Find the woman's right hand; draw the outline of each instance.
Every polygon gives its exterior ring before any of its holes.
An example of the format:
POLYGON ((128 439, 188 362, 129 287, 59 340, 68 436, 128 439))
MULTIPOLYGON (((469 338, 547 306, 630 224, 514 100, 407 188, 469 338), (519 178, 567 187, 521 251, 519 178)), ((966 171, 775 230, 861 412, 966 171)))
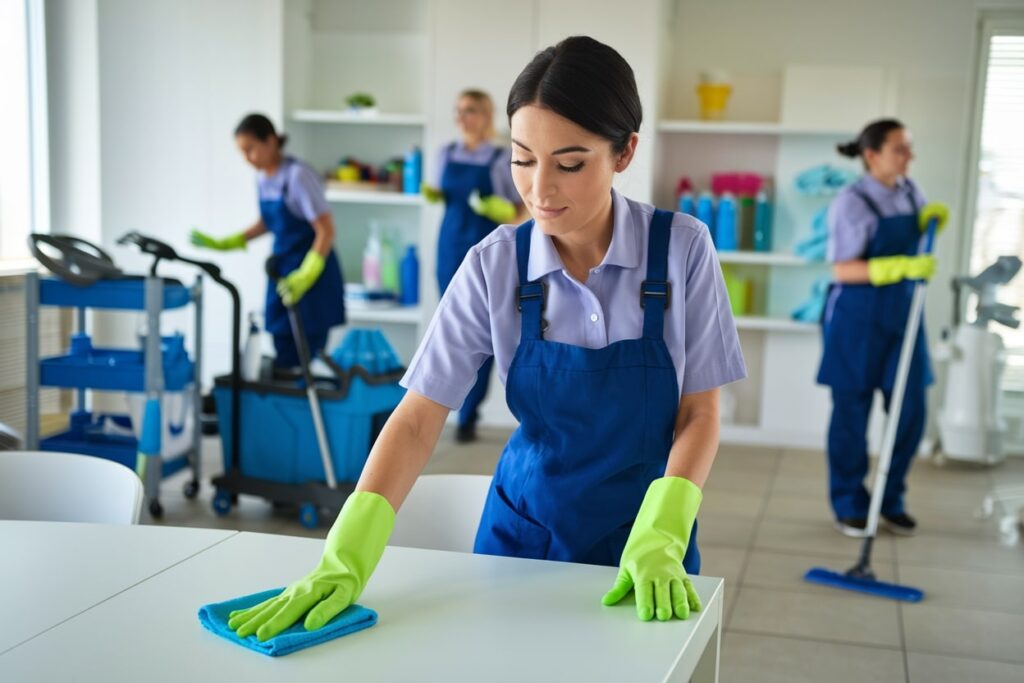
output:
POLYGON ((222 238, 217 238, 213 237, 193 228, 190 234, 190 240, 192 244, 199 247, 222 251, 245 249, 247 241, 245 233, 239 233, 222 238))
POLYGON ((229 616, 228 626, 241 638, 254 634, 261 641, 266 641, 292 626, 305 615, 304 625, 307 630, 319 629, 358 599, 382 555, 395 522, 395 511, 382 495, 366 491, 355 491, 347 500, 327 537, 320 562, 310 574, 289 586, 278 595, 250 608, 233 612, 229 616))

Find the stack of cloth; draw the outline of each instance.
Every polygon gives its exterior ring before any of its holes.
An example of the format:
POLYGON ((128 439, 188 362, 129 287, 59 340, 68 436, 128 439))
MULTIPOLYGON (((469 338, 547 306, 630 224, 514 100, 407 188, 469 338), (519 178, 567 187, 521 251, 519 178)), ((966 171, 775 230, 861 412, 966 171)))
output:
POLYGON ((798 192, 806 196, 830 196, 834 195, 845 186, 857 180, 858 174, 846 169, 834 167, 828 164, 823 164, 808 169, 798 174, 794 182, 798 192))

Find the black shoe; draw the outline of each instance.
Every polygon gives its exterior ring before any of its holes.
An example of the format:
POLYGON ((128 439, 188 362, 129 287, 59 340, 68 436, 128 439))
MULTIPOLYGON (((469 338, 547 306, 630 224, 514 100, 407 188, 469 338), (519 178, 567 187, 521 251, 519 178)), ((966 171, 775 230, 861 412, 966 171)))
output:
POLYGON ((857 538, 863 537, 866 526, 866 519, 860 518, 844 518, 836 520, 835 525, 836 529, 845 536, 857 538))
POLYGON ((916 530, 916 520, 905 513, 892 516, 883 514, 882 516, 886 523, 887 528, 894 534, 906 536, 913 536, 916 530))
POLYGON ((475 424, 467 424, 465 425, 459 425, 455 435, 455 439, 457 443, 464 444, 474 442, 477 438, 475 424))

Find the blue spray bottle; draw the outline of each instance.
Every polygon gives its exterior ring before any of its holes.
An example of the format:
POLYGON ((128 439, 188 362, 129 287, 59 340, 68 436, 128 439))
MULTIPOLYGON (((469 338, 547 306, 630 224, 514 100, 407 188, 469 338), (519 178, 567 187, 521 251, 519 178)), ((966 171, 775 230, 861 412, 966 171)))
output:
POLYGON ((716 237, 715 243, 718 251, 734 251, 737 247, 737 235, 736 202, 731 193, 724 193, 719 200, 716 224, 714 233, 716 237))
POLYGON ((696 218, 707 225, 713 238, 715 237, 714 220, 714 207, 712 195, 708 192, 702 192, 696 204, 696 218))

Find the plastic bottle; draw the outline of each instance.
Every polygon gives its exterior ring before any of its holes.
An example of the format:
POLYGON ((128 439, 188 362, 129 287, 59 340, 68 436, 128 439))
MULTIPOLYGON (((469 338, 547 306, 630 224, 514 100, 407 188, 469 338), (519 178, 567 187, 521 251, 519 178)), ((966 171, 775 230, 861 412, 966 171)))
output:
POLYGON ((714 206, 712 195, 706 191, 701 193, 696 206, 696 215, 697 219, 705 223, 708 227, 714 240, 716 233, 715 229, 714 206))
POLYGON ((399 286, 399 280, 397 256, 393 243, 386 234, 381 240, 380 273, 381 289, 397 295, 399 286))
POLYGON ((762 190, 757 193, 755 203, 754 250, 758 252, 767 252, 772 250, 772 238, 771 221, 772 217, 771 208, 766 192, 762 190))
POLYGON ((374 220, 371 224, 371 231, 364 249, 362 266, 363 276, 363 284, 368 292, 380 291, 381 285, 380 263, 381 259, 381 244, 378 225, 374 220))
POLYGON ((678 201, 678 211, 685 214, 694 215, 696 211, 696 209, 693 193, 688 191, 681 194, 678 201))
POLYGON ((737 247, 737 240, 736 201, 731 193, 726 193, 719 199, 716 223, 714 232, 716 248, 720 251, 734 251, 737 247))
POLYGON ((400 304, 411 306, 419 303, 419 264, 415 246, 413 245, 408 245, 400 267, 400 304))
POLYGON ((403 167, 403 191, 407 194, 419 194, 422 174, 422 154, 419 147, 414 147, 406 154, 403 167))
POLYGON ((249 326, 247 337, 244 346, 241 372, 243 381, 256 382, 259 378, 262 356, 260 333, 256 320, 256 312, 250 312, 248 316, 249 326))

